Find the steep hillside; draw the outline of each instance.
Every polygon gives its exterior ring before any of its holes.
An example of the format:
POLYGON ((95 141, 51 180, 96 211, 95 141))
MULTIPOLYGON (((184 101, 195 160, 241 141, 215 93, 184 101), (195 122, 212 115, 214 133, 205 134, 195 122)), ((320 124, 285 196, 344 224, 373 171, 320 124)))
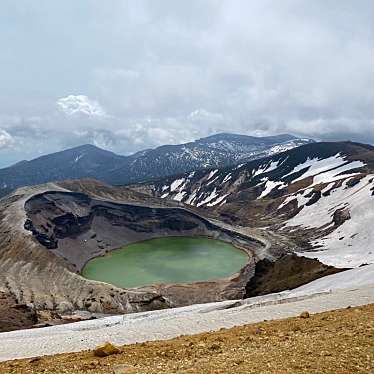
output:
POLYGON ((282 232, 293 238, 303 250, 299 253, 306 257, 317 258, 328 265, 340 267, 354 267, 374 262, 374 251, 372 247, 374 236, 369 224, 374 217, 374 148, 366 145, 347 142, 343 143, 317 143, 305 145, 280 154, 231 167, 192 172, 133 188, 167 199, 171 199, 202 208, 228 222, 244 225, 269 227, 282 232))
POLYGON ((178 145, 171 145, 143 151, 130 156, 121 156, 91 145, 86 145, 43 156, 33 160, 20 162, 10 167, 0 170, 0 197, 18 187, 68 179, 93 178, 118 185, 165 176, 196 169, 222 166, 232 164, 242 159, 251 159, 269 154, 278 153, 283 150, 289 149, 311 141, 307 139, 299 139, 289 135, 259 138, 240 135, 226 134, 220 134, 189 143, 178 145))

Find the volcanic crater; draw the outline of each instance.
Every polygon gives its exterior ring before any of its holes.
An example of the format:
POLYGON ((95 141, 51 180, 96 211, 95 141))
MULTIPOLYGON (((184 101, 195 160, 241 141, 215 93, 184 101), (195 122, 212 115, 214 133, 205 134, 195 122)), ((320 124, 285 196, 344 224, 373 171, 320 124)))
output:
MULTIPOLYGON (((153 309, 245 297, 246 285, 255 272, 254 251, 265 246, 261 241, 223 227, 183 207, 133 202, 117 201, 95 197, 90 194, 59 189, 35 193, 25 200, 24 206, 25 218, 24 229, 32 234, 32 238, 40 247, 62 260, 63 267, 72 275, 77 274, 82 292, 77 292, 72 309, 82 307, 93 312, 113 312, 134 311, 131 294, 141 298, 145 295, 151 305, 147 306, 137 304, 135 310, 153 309), (157 284, 141 287, 125 289, 116 287, 110 284, 89 280, 81 276, 82 270, 86 263, 92 259, 109 253, 126 245, 160 237, 205 237, 230 243, 248 254, 248 262, 233 275, 219 279, 176 284, 157 284), (100 287, 107 290, 105 298, 93 296, 100 287)), ((57 288, 63 287, 60 283, 57 288)), ((35 300, 23 300, 31 302, 35 300)))

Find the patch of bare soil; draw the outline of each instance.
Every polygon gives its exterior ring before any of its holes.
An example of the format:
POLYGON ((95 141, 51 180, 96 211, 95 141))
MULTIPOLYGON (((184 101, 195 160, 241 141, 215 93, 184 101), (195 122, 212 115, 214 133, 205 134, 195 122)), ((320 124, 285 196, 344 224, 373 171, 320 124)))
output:
POLYGON ((38 320, 36 313, 31 309, 25 305, 19 304, 15 298, 11 295, 4 293, 0 292, 0 332, 12 331, 15 330, 29 328, 33 326, 38 320))
POLYGON ((277 321, 271 321, 225 330, 165 341, 145 343, 121 347, 120 353, 101 358, 95 356, 92 351, 0 363, 1 374, 56 373, 69 373, 73 374, 88 373, 98 374, 105 373, 123 374, 128 373, 275 373, 345 373, 374 373, 374 304, 365 307, 351 308, 309 316, 309 313, 303 313, 300 317, 277 321))

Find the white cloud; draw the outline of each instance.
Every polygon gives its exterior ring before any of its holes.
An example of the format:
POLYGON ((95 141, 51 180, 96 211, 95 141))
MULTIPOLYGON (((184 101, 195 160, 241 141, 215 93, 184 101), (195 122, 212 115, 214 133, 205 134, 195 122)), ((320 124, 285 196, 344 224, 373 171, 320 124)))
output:
POLYGON ((196 123, 197 122, 204 124, 220 124, 224 123, 225 119, 225 117, 220 113, 213 113, 208 111, 208 110, 201 108, 200 108, 193 111, 188 115, 188 119, 192 122, 196 123))
POLYGON ((352 1, 238 0, 191 0, 187 2, 145 0, 114 2, 66 0, 62 2, 33 2, 21 1, 22 5, 16 6, 14 0, 2 0, 0 16, 1 25, 0 42, 5 46, 0 77, 2 93, 0 97, 0 127, 16 141, 12 151, 5 150, 0 158, 9 158, 18 147, 20 157, 30 158, 40 152, 50 152, 84 143, 94 143, 120 153, 128 153, 166 143, 180 143, 221 131, 265 135, 287 132, 329 140, 349 139, 374 143, 374 27, 374 2, 369 0, 352 1), (23 26, 14 30, 13 23, 23 26), (64 93, 85 93, 79 95, 64 93))
POLYGON ((8 148, 14 145, 15 143, 15 141, 13 137, 6 131, 2 129, 0 129, 0 147, 1 149, 6 148, 8 148))
POLYGON ((70 95, 66 97, 60 98, 57 102, 57 106, 60 111, 69 116, 72 116, 82 114, 91 117, 106 117, 107 115, 104 110, 101 106, 97 101, 91 99, 84 95, 70 95))

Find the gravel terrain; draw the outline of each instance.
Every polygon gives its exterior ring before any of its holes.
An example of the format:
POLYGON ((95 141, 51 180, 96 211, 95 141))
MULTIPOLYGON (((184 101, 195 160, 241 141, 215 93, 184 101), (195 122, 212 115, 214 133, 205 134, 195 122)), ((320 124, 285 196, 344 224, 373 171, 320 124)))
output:
POLYGON ((342 373, 374 373, 374 304, 313 315, 302 313, 299 317, 278 321, 270 321, 209 333, 163 341, 152 342, 126 346, 120 349, 120 353, 103 358, 97 357, 90 351, 0 363, 0 373, 5 374, 24 374, 39 373, 72 374, 91 373, 95 374, 166 373, 295 373, 342 373))

